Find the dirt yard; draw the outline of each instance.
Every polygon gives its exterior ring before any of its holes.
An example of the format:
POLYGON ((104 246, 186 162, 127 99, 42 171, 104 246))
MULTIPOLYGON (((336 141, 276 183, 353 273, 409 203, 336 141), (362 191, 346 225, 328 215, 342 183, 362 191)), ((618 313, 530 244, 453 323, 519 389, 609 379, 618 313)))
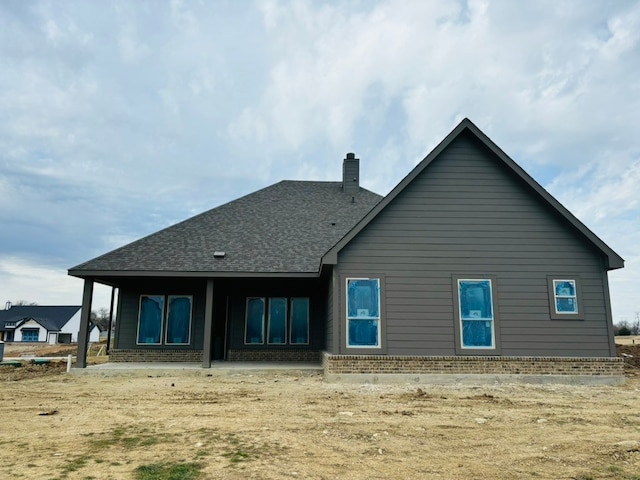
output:
POLYGON ((104 377, 65 374, 63 367, 31 366, 17 368, 0 366, 0 450, 3 454, 0 479, 135 479, 139 478, 206 479, 571 479, 611 479, 640 480, 640 378, 631 367, 626 385, 613 387, 508 385, 466 386, 326 384, 318 374, 218 374, 104 377), (142 467, 183 465, 185 474, 142 476, 142 467), (23 368, 34 370, 16 382, 9 374, 23 368))

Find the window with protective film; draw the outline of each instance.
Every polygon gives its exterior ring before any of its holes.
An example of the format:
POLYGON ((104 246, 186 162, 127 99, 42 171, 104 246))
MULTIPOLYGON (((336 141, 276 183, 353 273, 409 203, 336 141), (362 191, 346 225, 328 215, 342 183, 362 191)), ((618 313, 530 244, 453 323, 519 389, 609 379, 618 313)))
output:
POLYGON ((354 348, 380 348, 381 344, 380 333, 380 278, 348 278, 346 287, 347 293, 347 347, 354 348))
POLYGON ((457 279, 460 339, 462 349, 495 349, 494 314, 492 284, 491 279, 457 279))
POLYGON ((584 317, 580 282, 580 278, 576 276, 547 276, 549 296, 550 310, 550 318, 557 320, 582 320, 584 317))

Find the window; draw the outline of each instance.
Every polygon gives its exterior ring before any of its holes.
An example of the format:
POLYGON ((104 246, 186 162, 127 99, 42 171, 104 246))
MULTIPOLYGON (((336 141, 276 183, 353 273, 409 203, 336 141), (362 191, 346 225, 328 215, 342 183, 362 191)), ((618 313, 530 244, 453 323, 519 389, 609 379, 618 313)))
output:
POLYGON ((462 349, 495 349, 494 315, 492 284, 492 279, 457 279, 458 312, 460 335, 460 344, 462 349))
POLYGON ((265 298, 248 298, 247 301, 245 338, 245 344, 264 344, 264 331, 265 309, 265 298))
POLYGON ((346 297, 347 305, 347 347, 356 348, 380 348, 381 344, 380 337, 380 280, 376 278, 371 279, 347 278, 347 293, 346 297))
POLYGON ((309 344, 309 298, 291 298, 291 316, 290 339, 291 344, 309 344))
POLYGON ((39 329, 37 328, 26 328, 22 329, 22 341, 25 342, 38 342, 39 340, 39 329))
POLYGON ((581 302, 580 285, 579 278, 575 277, 571 278, 556 276, 547 276, 550 307, 550 315, 552 319, 583 319, 583 311, 581 302))
POLYGON ((168 298, 167 323, 165 344, 190 344, 190 339, 191 313, 192 305, 192 301, 191 297, 183 296, 176 296, 170 295, 168 298))
POLYGON ((287 298, 269 298, 268 341, 269 344, 286 344, 287 314, 287 298))
POLYGON ((266 332, 266 343, 270 345, 304 345, 309 344, 309 298, 301 298, 273 297, 269 298, 261 297, 248 297, 246 307, 245 336, 245 345, 261 345, 265 343, 265 330, 266 332))
POLYGON ((164 333, 164 343, 168 345, 190 344, 190 334, 192 307, 192 297, 176 295, 141 295, 140 301, 137 340, 137 344, 158 345, 162 344, 163 334, 164 333))

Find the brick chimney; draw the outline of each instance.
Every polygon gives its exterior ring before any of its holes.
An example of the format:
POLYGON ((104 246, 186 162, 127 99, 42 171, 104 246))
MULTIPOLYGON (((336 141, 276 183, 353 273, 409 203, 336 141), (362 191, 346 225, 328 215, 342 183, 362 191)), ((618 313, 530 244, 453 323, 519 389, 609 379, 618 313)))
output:
POLYGON ((359 159, 355 158, 355 153, 347 153, 343 163, 343 183, 342 187, 345 194, 356 195, 359 191, 359 159))

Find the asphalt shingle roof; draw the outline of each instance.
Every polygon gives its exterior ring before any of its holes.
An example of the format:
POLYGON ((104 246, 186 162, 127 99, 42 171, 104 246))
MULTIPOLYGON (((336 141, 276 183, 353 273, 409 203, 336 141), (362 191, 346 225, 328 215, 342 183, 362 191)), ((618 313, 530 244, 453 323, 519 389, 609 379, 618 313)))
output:
POLYGON ((342 192, 342 182, 283 181, 203 213, 70 269, 69 274, 80 276, 94 272, 210 272, 265 273, 307 273, 318 272, 322 255, 334 245, 381 200, 381 196, 361 188, 359 193, 353 197, 342 192), (225 258, 214 258, 213 252, 225 252, 225 258))
POLYGON ((64 326, 81 308, 81 306, 24 306, 13 306, 7 310, 0 310, 0 330, 6 329, 5 324, 8 322, 15 322, 17 324, 23 320, 28 319, 33 319, 49 331, 60 331, 64 326))

